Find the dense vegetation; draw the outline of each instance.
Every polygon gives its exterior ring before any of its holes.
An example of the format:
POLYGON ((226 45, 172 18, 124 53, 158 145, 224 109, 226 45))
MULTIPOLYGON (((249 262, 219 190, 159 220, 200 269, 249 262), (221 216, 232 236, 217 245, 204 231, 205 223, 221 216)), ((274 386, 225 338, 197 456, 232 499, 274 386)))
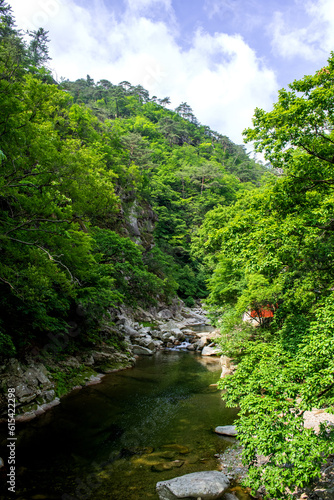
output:
POLYGON ((168 99, 151 98, 145 89, 123 82, 117 86, 104 79, 95 84, 91 77, 73 82, 56 83, 46 66, 48 59, 48 35, 42 28, 24 37, 15 25, 10 6, 0 0, 0 157, 1 165, 0 188, 0 231, 1 235, 0 294, 0 357, 23 354, 34 345, 43 345, 51 334, 65 335, 74 323, 80 323, 81 334, 76 340, 84 345, 99 342, 99 326, 102 320, 108 320, 108 310, 123 303, 147 305, 169 301, 177 293, 190 305, 195 298, 206 296, 205 272, 200 260, 190 255, 191 237, 207 212, 219 203, 225 205, 232 203, 239 193, 252 189, 259 183, 263 168, 250 159, 242 146, 236 146, 227 138, 198 123, 189 105, 183 103, 174 111, 167 109, 168 99))
POLYGON ((47 34, 42 28, 24 37, 15 25, 10 6, 0 0, 0 319, 0 357, 20 356, 37 345, 45 345, 50 334, 65 335, 79 322, 81 334, 74 341, 83 345, 100 343, 100 323, 108 319, 108 311, 122 304, 147 306, 170 301, 176 293, 190 306, 196 298, 206 298, 214 320, 222 326, 222 350, 236 360, 237 371, 222 382, 228 404, 241 407, 238 426, 246 463, 250 464, 249 485, 255 489, 264 484, 270 497, 281 498, 290 489, 316 479, 325 456, 333 452, 332 435, 324 427, 318 435, 303 427, 303 412, 313 407, 333 409, 334 397, 334 291, 333 231, 334 141, 334 55, 328 60, 328 66, 281 91, 272 111, 255 110, 254 127, 245 131, 246 141, 254 141, 256 150, 264 152, 271 168, 264 169, 226 137, 198 123, 188 103, 183 103, 174 111, 168 109, 169 98, 150 97, 144 88, 125 82, 116 85, 104 79, 96 83, 90 78, 56 83, 46 66, 48 59, 47 34), (269 457, 263 466, 255 467, 257 454, 269 457), (258 326, 244 320, 251 313, 258 326))
POLYGON ((320 466, 329 454, 334 452, 333 432, 324 425, 318 436, 311 429, 304 429, 303 412, 315 408, 326 408, 333 413, 334 401, 334 255, 334 218, 334 131, 334 53, 327 66, 280 91, 278 101, 269 113, 257 108, 253 121, 254 127, 243 132, 247 141, 254 141, 257 151, 263 152, 277 174, 258 190, 250 192, 231 206, 219 207, 208 213, 194 244, 194 254, 205 261, 212 274, 209 283, 209 301, 215 318, 222 318, 222 350, 233 357, 238 367, 234 375, 226 377, 222 384, 228 405, 241 407, 238 425, 241 441, 245 446, 244 461, 251 465, 248 484, 255 489, 264 484, 269 497, 280 498, 295 488, 319 477, 320 466), (267 456, 267 462, 260 467, 256 466, 256 454, 267 456), (257 327, 242 320, 245 315, 257 322, 257 327))

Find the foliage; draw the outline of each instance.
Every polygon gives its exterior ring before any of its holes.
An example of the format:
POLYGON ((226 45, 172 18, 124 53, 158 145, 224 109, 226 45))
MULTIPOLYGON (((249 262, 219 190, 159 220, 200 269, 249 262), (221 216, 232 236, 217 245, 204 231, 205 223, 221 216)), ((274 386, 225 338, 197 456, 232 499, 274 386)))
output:
POLYGON ((248 190, 259 183, 263 168, 250 159, 243 148, 198 123, 189 105, 183 102, 175 112, 168 109, 169 99, 150 98, 147 90, 124 81, 116 86, 104 79, 96 84, 90 76, 72 83, 66 80, 57 85, 48 68, 48 33, 42 28, 27 33, 27 42, 16 28, 10 5, 0 0, 0 160, 1 164, 0 187, 0 272, 1 356, 20 355, 35 344, 42 347, 50 334, 66 335, 72 321, 80 321, 81 336, 75 342, 99 342, 99 324, 108 311, 122 303, 147 305, 159 301, 168 302, 177 291, 190 303, 193 297, 206 296, 205 271, 200 261, 190 255, 191 235, 201 223, 204 214, 218 202, 228 204, 234 200, 238 191, 248 190))
POLYGON ((281 498, 295 487, 312 482, 319 476, 320 467, 326 456, 333 452, 332 436, 324 429, 318 434, 303 428, 303 412, 314 408, 332 408, 334 395, 333 336, 333 288, 334 270, 332 249, 334 244, 332 219, 333 207, 333 121, 332 106, 334 94, 333 80, 334 58, 332 54, 327 67, 290 85, 290 91, 282 90, 272 111, 255 110, 254 128, 245 131, 246 140, 254 140, 256 151, 264 151, 272 166, 272 173, 264 186, 243 196, 232 206, 220 206, 208 214, 193 244, 193 254, 204 261, 212 275, 208 282, 210 306, 224 312, 222 347, 227 354, 235 358, 238 366, 235 374, 224 379, 221 385, 226 391, 227 405, 240 407, 240 440, 245 445, 244 462, 250 464, 249 485, 255 489, 264 484, 269 497, 281 498), (260 467, 256 466, 256 454, 267 456, 267 462, 260 467), (251 315, 256 326, 241 320, 251 315))

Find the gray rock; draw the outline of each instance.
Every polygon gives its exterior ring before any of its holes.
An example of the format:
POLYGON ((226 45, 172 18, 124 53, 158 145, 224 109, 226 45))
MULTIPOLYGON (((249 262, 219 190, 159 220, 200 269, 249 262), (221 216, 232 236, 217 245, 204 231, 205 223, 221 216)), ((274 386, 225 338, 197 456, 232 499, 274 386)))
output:
POLYGON ((149 356, 154 354, 153 350, 149 349, 145 347, 143 347, 139 345, 134 345, 132 351, 133 349, 133 353, 139 355, 147 355, 149 356))
POLYGON ((226 426, 218 426, 215 428, 215 432, 218 434, 231 436, 235 436, 237 435, 237 431, 235 426, 233 425, 228 425, 226 426))
POLYGON ((0 456, 0 468, 4 467, 5 463, 4 465, 4 461, 0 456))
POLYGON ((130 336, 131 337, 135 337, 140 335, 139 332, 127 324, 126 323, 123 327, 123 330, 125 334, 130 336))
POLYGON ((185 336, 181 329, 177 328, 173 328, 171 331, 171 334, 178 340, 184 340, 185 336))
MULTIPOLYGON (((169 341, 170 340, 172 336, 170 332, 165 332, 162 336, 162 341, 165 342, 169 341)), ((175 337, 174 338, 175 340, 175 337)))
POLYGON ((82 356, 82 361, 85 366, 93 366, 94 364, 94 359, 92 355, 91 354, 87 354, 82 356))
POLYGON ((318 496, 317 497, 323 500, 334 500, 334 487, 329 487, 329 489, 325 488, 319 488, 315 490, 314 489, 314 493, 318 496))
POLYGON ((73 368, 78 368, 80 365, 79 360, 74 357, 70 356, 63 360, 61 364, 66 367, 73 368))
POLYGON ((203 471, 205 472, 200 472, 188 474, 170 480, 158 482, 156 488, 160 500, 175 500, 179 499, 188 500, 201 498, 203 500, 214 500, 220 498, 230 485, 228 478, 222 472, 216 471, 203 471))
POLYGON ((28 403, 37 397, 37 393, 33 389, 29 387, 25 384, 21 383, 16 386, 15 391, 16 398, 19 402, 20 403, 28 403))
POLYGON ((55 398, 55 392, 54 390, 51 390, 47 391, 42 395, 45 402, 46 403, 48 403, 54 400, 55 398))
POLYGON ((41 364, 31 366, 23 375, 22 378, 28 385, 34 386, 43 385, 44 388, 52 387, 52 383, 47 376, 47 372, 46 368, 41 364))
POLYGON ((217 348, 213 347, 210 345, 204 347, 201 353, 202 356, 209 356, 218 355, 219 352, 217 348))
POLYGON ((171 332, 173 329, 178 328, 177 323, 175 321, 171 320, 167 321, 169 322, 164 323, 159 327, 161 331, 166 332, 171 332))
POLYGON ((159 339, 161 341, 163 339, 163 335, 166 333, 160 330, 155 330, 151 332, 151 336, 156 339, 159 339))
POLYGON ((172 312, 168 309, 163 309, 158 313, 158 317, 161 319, 169 319, 173 317, 173 316, 172 312))
POLYGON ((232 493, 225 493, 224 498, 224 500, 238 500, 238 497, 232 493))
POLYGON ((223 354, 220 358, 220 361, 222 368, 221 378, 224 378, 225 376, 230 374, 233 373, 233 372, 235 368, 233 364, 232 363, 232 359, 224 355, 223 354))
POLYGON ((155 349, 155 343, 152 338, 151 336, 147 335, 146 336, 138 338, 136 338, 136 344, 140 346, 144 347, 148 349, 153 350, 155 349))
POLYGON ((196 346, 195 344, 191 344, 187 346, 187 350, 191 351, 195 351, 196 350, 196 346))
POLYGON ((139 334, 142 335, 146 335, 151 333, 152 329, 151 327, 143 327, 139 329, 139 334))
POLYGON ((202 351, 205 346, 206 346, 207 338, 205 337, 201 337, 196 343, 196 345, 197 349, 202 351))

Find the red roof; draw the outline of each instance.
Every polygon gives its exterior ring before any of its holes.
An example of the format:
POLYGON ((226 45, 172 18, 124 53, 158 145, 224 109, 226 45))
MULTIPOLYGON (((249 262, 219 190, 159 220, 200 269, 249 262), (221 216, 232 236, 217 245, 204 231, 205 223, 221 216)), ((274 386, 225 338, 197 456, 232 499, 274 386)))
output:
POLYGON ((260 310, 258 311, 252 310, 250 314, 250 315, 252 318, 259 317, 266 318, 273 317, 274 315, 273 311, 269 309, 264 308, 260 308, 260 310))

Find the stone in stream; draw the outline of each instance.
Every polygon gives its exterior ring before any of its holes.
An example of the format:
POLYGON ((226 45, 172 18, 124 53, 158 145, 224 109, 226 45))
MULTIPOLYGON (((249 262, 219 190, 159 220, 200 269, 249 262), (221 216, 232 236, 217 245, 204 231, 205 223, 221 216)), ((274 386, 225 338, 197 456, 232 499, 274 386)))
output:
POLYGON ((202 356, 209 356, 218 355, 219 350, 211 345, 204 347, 201 353, 202 356))
POLYGON ((154 354, 154 352, 148 348, 137 345, 133 345, 133 349, 132 350, 134 354, 141 355, 148 355, 150 356, 154 354))
POLYGON ((184 475, 170 480, 158 482, 156 488, 160 500, 173 500, 182 499, 187 500, 200 498, 203 500, 214 500, 220 498, 230 485, 228 478, 222 472, 216 471, 204 471, 184 475))
POLYGON ((237 435, 237 431, 235 426, 233 425, 228 425, 226 426, 218 426, 215 428, 215 432, 218 434, 222 435, 235 436, 237 435))

